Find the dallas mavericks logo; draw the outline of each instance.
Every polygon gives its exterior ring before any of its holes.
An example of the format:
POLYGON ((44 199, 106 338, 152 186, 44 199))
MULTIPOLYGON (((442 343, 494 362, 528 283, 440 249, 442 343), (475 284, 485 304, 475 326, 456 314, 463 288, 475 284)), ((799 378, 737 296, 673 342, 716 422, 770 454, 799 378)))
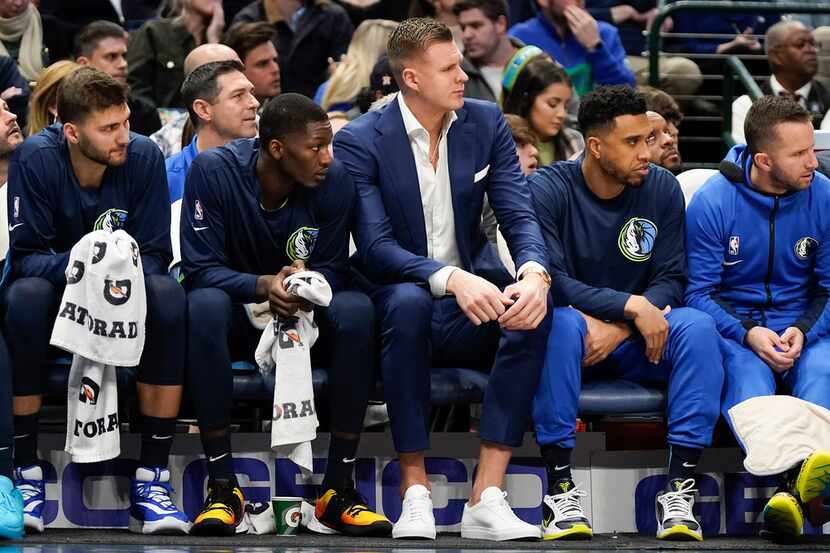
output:
POLYGON ((794 250, 796 255, 799 259, 806 260, 812 255, 818 246, 818 242, 814 239, 810 237, 803 237, 795 243, 794 250))
POLYGON ((112 208, 114 209, 109 209, 100 215, 96 221, 93 230, 105 230, 113 233, 116 230, 123 229, 126 223, 128 212, 125 210, 112 208))
POLYGON ((649 260, 656 241, 657 233, 657 228, 655 224, 649 220, 644 218, 634 217, 624 224, 618 237, 618 245, 621 252, 627 259, 636 262, 643 262, 649 260))
POLYGON ((291 234, 286 243, 286 254, 291 261, 299 259, 304 261, 309 259, 319 234, 319 229, 312 227, 301 227, 291 234))
POLYGON ((79 393, 79 401, 92 405, 96 405, 100 391, 100 387, 96 382, 85 376, 82 378, 79 393))
POLYGON ((113 281, 109 279, 105 279, 104 294, 105 299, 112 305, 122 305, 129 300, 131 293, 131 282, 129 279, 113 281))

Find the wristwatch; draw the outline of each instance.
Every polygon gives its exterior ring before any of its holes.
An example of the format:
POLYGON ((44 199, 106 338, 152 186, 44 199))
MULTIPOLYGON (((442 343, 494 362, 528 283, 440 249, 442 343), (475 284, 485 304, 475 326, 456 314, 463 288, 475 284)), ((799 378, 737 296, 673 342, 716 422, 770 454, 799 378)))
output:
POLYGON ((551 286, 551 278, 549 274, 546 270, 534 267, 532 267, 524 271, 519 279, 526 277, 525 276, 532 273, 539 274, 542 278, 548 288, 551 286))

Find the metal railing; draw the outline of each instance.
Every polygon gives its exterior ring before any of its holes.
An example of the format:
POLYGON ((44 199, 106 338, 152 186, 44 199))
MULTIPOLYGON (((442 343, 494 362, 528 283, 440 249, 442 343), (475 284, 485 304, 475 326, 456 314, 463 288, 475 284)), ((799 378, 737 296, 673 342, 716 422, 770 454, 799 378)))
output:
POLYGON ((727 57, 724 69, 724 75, 722 105, 723 109, 723 123, 721 136, 726 145, 731 148, 735 143, 732 131, 732 105, 735 95, 735 78, 737 78, 746 90, 747 94, 753 102, 763 96, 763 93, 755 80, 741 60, 736 56, 727 57))
POLYGON ((660 9, 653 22, 647 37, 649 64, 649 84, 658 88, 660 84, 659 65, 659 59, 662 52, 662 34, 660 29, 664 21, 675 12, 683 10, 699 11, 738 12, 772 13, 785 14, 790 13, 813 14, 830 14, 830 2, 818 1, 812 5, 790 2, 741 2, 726 0, 681 0, 667 5, 661 1, 658 5, 660 9))

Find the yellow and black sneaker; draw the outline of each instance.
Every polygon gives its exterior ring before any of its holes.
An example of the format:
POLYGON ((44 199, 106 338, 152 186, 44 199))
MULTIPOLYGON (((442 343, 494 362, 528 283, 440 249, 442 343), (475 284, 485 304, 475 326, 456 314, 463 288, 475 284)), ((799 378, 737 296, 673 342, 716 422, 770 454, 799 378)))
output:
POLYGON ((801 506, 794 496, 786 492, 777 492, 766 504, 763 511, 763 526, 760 533, 761 537, 769 539, 794 539, 799 537, 803 534, 804 514, 801 506))
POLYGON ((247 533, 248 525, 244 518, 244 498, 239 486, 226 480, 216 480, 209 483, 208 494, 202 511, 196 518, 190 530, 191 535, 216 536, 228 536, 247 533))
POLYGON ((370 510, 365 503, 365 499, 353 488, 345 488, 339 490, 329 489, 317 500, 315 511, 316 518, 326 526, 341 533, 352 536, 360 536, 385 537, 391 535, 392 523, 384 516, 370 510))
POLYGON ((662 540, 703 541, 701 526, 695 518, 693 513, 694 499, 697 491, 694 487, 695 481, 691 479, 682 480, 674 479, 669 484, 669 490, 658 494, 656 498, 657 538, 662 540))
POLYGON ((556 481, 554 488, 558 493, 551 495, 545 495, 543 499, 543 521, 542 528, 544 540, 571 540, 590 539, 593 534, 591 525, 581 505, 581 498, 589 496, 586 491, 580 489, 570 478, 564 478, 556 481))
POLYGON ((789 483, 790 493, 802 504, 808 504, 813 498, 826 496, 830 490, 830 452, 818 450, 811 453, 802 463, 797 476, 793 482, 789 483))

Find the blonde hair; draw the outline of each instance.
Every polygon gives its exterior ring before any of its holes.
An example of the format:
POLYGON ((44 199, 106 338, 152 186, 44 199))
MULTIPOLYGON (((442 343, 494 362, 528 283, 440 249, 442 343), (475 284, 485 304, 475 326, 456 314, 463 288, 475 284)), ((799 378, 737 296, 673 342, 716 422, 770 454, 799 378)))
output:
POLYGON ((49 107, 56 108, 58 89, 62 81, 70 74, 82 66, 70 60, 61 60, 45 68, 41 73, 32 93, 30 101, 27 132, 27 136, 33 135, 52 123, 49 107))
POLYGON ((369 86, 372 69, 380 57, 386 53, 387 43, 392 33, 398 26, 397 22, 381 19, 373 19, 362 22, 356 29, 346 54, 345 60, 338 65, 331 77, 320 105, 324 110, 328 110, 331 106, 341 103, 352 103, 362 88, 369 86))

